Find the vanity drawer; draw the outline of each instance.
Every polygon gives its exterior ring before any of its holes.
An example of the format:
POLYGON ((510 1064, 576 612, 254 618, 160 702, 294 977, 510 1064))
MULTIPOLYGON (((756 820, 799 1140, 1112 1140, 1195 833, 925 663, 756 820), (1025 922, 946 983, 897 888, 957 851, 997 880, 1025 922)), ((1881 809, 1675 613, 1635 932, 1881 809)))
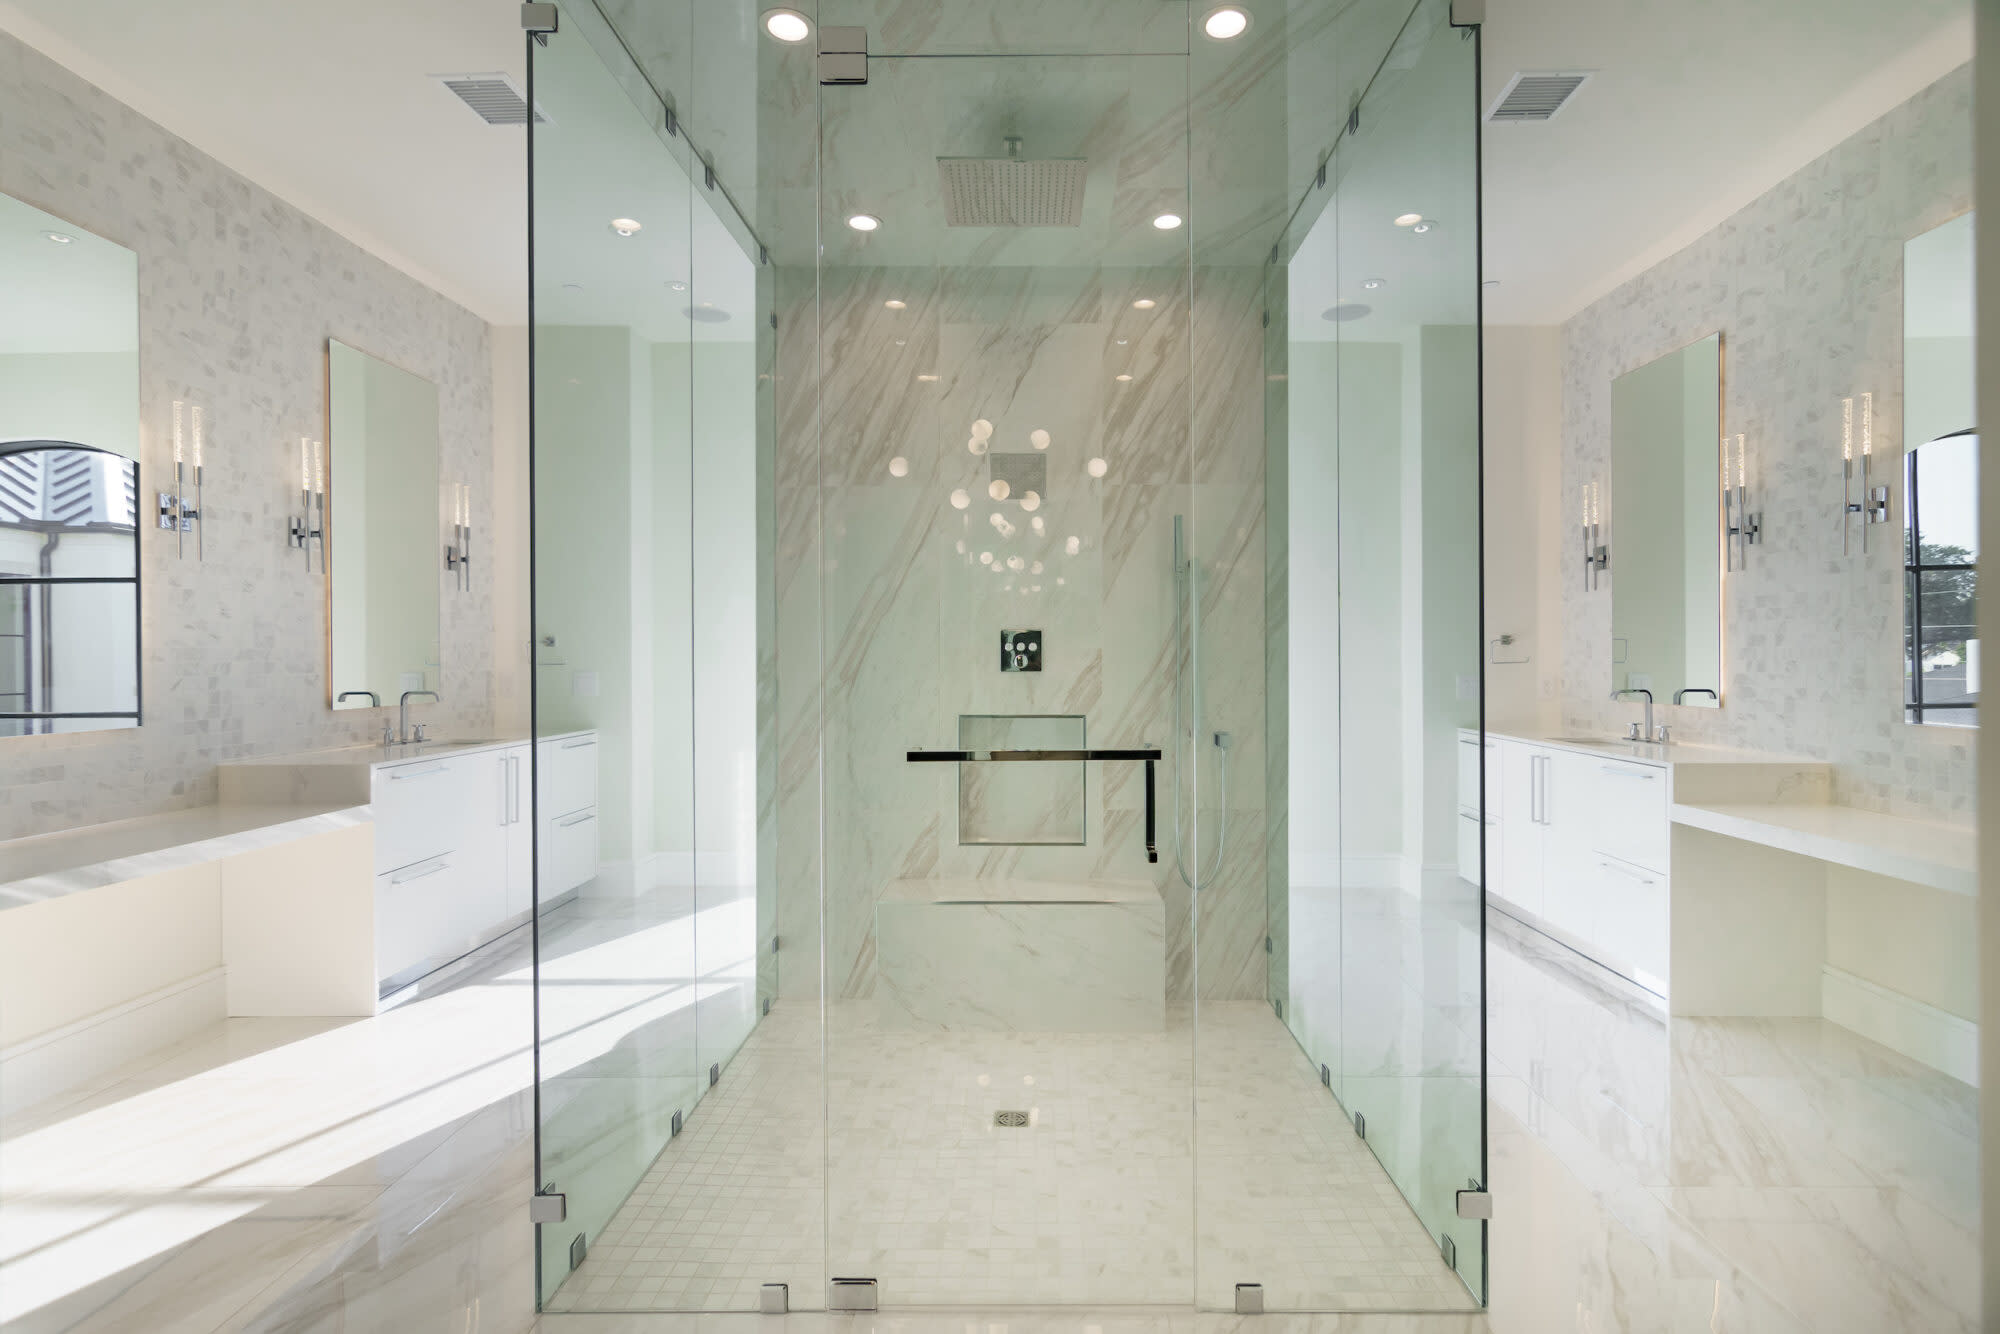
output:
POLYGON ((597 741, 595 733, 578 736, 548 739, 538 743, 540 813, 544 816, 564 816, 595 806, 597 794, 597 741))
POLYGON ((1596 866, 1597 896, 1595 934, 1608 959, 1630 972, 1634 980, 1664 995, 1668 966, 1668 910, 1667 879, 1664 874, 1611 857, 1599 857, 1596 866))
POLYGON ((375 878, 377 978, 387 979, 450 950, 467 925, 464 908, 465 878, 452 854, 427 858, 375 878))
POLYGON ((1662 873, 1667 867, 1669 852, 1669 804, 1665 769, 1612 761, 1597 761, 1593 780, 1590 846, 1595 851, 1631 864, 1662 873))
POLYGON ((465 796, 462 770, 449 760, 430 760, 380 768, 375 773, 372 790, 377 873, 390 872, 455 850, 464 820, 465 796))
POLYGON ((596 876, 598 857, 598 826, 596 812, 593 808, 547 818, 541 824, 539 901, 545 903, 580 886, 596 876))

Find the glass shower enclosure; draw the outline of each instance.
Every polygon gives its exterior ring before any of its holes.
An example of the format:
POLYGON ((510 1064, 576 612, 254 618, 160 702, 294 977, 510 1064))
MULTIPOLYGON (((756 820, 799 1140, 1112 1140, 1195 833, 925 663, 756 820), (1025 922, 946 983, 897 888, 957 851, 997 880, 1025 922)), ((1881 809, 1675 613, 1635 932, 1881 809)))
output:
POLYGON ((562 0, 555 30, 530 37, 535 721, 539 794, 558 766, 595 756, 595 807, 538 814, 536 985, 538 1129, 541 1300, 554 1311, 1045 1305, 1348 1310, 1467 1310, 1484 1300, 1484 1224, 1459 1212, 1485 1179, 1481 832, 1457 785, 1460 746, 1479 740, 1477 38, 1437 0, 1257 6, 1238 40, 1207 37, 1201 6, 1145 0, 1079 7, 822 0, 791 45, 738 1, 562 0))

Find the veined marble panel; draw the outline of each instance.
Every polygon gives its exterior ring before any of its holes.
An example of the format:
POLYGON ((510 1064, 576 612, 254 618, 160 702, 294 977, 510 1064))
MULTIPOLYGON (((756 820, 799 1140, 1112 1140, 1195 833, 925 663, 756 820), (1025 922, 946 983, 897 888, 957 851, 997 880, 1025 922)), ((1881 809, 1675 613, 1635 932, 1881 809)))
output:
POLYGON ((876 904, 877 1004, 882 1027, 1025 1032, 1151 1031, 1164 1027, 1166 989, 1163 904, 1157 888, 1145 883, 974 879, 901 880, 889 884, 876 904))

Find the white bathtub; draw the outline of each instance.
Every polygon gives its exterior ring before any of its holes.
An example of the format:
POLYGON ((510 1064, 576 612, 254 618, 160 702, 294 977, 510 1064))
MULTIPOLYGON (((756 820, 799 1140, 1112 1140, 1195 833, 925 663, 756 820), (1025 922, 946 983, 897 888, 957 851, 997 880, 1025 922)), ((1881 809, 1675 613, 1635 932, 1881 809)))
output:
POLYGON ((1062 1032, 1159 1030, 1164 1024, 1165 957, 1163 900, 1156 886, 1139 881, 947 879, 891 881, 876 905, 877 1005, 884 1027, 998 1031, 1062 1032))

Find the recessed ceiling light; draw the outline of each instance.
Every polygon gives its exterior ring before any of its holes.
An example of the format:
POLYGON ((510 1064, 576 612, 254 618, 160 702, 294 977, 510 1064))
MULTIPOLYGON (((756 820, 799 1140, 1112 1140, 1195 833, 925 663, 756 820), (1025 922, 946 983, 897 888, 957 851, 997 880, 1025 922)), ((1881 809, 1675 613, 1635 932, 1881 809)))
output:
POLYGON ((856 213, 846 218, 846 223, 851 229, 865 233, 877 230, 881 225, 881 219, 874 215, 863 213, 856 213))
POLYGON ((1426 233, 1432 230, 1435 224, 1430 219, 1425 219, 1414 224, 1410 229, 1413 233, 1420 234, 1426 233))
POLYGON ((609 226, 618 235, 622 237, 629 237, 642 230, 642 225, 639 221, 629 218, 620 217, 611 220, 609 226))
POLYGON ((1361 286, 1364 290, 1381 290, 1386 284, 1386 280, 1378 278, 1370 278, 1362 281, 1361 286))
POLYGON ((1412 227, 1425 221, 1423 215, 1419 213, 1404 213, 1394 218, 1394 224, 1399 227, 1412 227))
POLYGON ((1157 229, 1164 231, 1178 229, 1182 224, 1183 220, 1180 215, 1169 212, 1158 215, 1152 221, 1152 225, 1157 229))
POLYGON ((1132 304, 1132 308, 1139 310, 1149 310, 1154 309, 1156 305, 1156 301, 1150 298, 1141 298, 1136 300, 1132 304))
POLYGON ((903 300, 891 298, 884 302, 885 308, 894 311, 898 311, 906 309, 906 304, 903 300))
POLYGON ((676 280, 670 280, 667 285, 675 292, 683 292, 687 290, 687 285, 684 281, 676 280))
POLYGON ((805 15, 794 9, 786 8, 775 8, 765 12, 762 16, 763 25, 768 34, 777 40, 791 45, 805 40, 811 34, 811 24, 805 15))
POLYGON ((1251 17, 1247 10, 1235 5, 1224 5, 1208 11, 1202 19, 1202 27, 1205 34, 1214 40, 1230 40, 1242 35, 1251 26, 1251 17))
POLYGON ((1126 338, 1119 338, 1115 340, 1116 345, 1121 346, 1127 346, 1130 340, 1126 338))
POLYGON ((73 243, 76 239, 73 235, 50 230, 41 233, 47 240, 60 245, 67 245, 73 243))

